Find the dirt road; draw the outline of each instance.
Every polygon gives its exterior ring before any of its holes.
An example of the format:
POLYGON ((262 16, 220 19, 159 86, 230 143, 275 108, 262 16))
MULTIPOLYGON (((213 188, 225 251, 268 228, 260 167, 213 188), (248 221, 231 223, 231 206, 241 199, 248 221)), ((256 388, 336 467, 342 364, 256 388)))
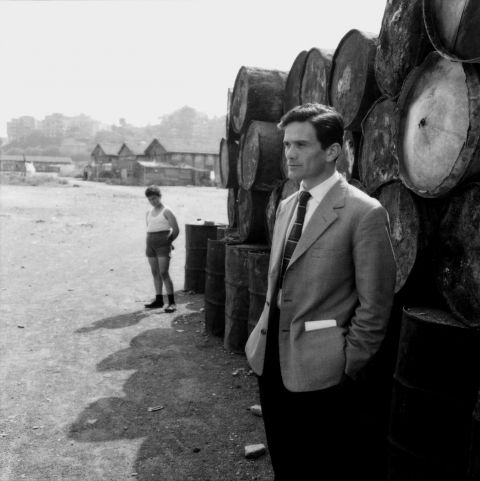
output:
POLYGON ((77 181, 64 186, 0 186, 0 481, 39 481, 62 480, 103 481, 144 480, 186 481, 270 479, 271 473, 267 456, 254 461, 243 459, 244 444, 265 443, 261 418, 253 416, 246 408, 258 402, 256 383, 243 357, 223 351, 222 340, 204 335, 203 296, 182 293, 184 282, 185 242, 183 226, 199 218, 226 223, 226 190, 195 187, 163 187, 163 201, 175 211, 183 231, 175 243, 171 269, 180 310, 173 314, 144 310, 143 304, 152 298, 153 288, 144 252, 144 214, 148 207, 141 187, 125 187, 77 181))

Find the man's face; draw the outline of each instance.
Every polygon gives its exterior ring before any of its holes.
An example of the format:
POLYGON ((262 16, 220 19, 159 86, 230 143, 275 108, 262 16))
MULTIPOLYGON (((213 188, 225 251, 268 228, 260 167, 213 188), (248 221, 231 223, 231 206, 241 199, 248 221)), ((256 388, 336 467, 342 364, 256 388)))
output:
POLYGON ((292 122, 285 127, 284 136, 284 145, 289 178, 297 181, 304 180, 314 185, 320 182, 329 176, 331 172, 329 168, 327 159, 328 155, 327 150, 323 149, 321 144, 317 138, 315 129, 308 121, 303 122, 292 122))

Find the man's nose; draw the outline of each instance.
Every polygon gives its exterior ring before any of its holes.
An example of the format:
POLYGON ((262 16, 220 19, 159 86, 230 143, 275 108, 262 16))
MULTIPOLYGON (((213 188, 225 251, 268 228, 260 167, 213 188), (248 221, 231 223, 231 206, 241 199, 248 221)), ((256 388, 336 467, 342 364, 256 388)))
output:
POLYGON ((289 147, 285 147, 285 155, 287 159, 291 159, 295 158, 296 154, 296 151, 293 146, 287 146, 289 147))

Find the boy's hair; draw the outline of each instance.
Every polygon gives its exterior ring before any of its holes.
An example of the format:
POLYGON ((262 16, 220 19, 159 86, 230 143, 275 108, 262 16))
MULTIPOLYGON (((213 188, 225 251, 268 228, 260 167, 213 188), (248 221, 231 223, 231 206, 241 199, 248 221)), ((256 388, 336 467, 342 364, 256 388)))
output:
POLYGON ((161 192, 159 187, 155 185, 151 185, 147 187, 145 191, 145 195, 146 197, 155 196, 161 197, 161 192))
POLYGON ((344 124, 342 116, 334 108, 317 103, 307 103, 295 107, 285 113, 278 124, 279 129, 284 130, 287 125, 293 122, 309 122, 315 129, 317 137, 324 150, 335 142, 343 146, 344 124))

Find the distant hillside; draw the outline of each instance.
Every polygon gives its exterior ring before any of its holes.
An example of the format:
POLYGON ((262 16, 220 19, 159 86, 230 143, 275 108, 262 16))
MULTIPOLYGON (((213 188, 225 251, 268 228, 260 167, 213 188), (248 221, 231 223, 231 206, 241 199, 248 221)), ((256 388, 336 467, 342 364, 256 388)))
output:
POLYGON ((97 143, 111 144, 116 143, 149 144, 153 138, 157 138, 168 149, 179 151, 218 152, 220 140, 225 134, 225 116, 209 118, 206 114, 197 111, 190 107, 186 106, 162 117, 159 124, 142 127, 133 126, 121 119, 119 125, 112 125, 110 130, 99 130, 96 135, 91 138, 76 139, 71 137, 65 138, 48 138, 37 132, 20 140, 2 146, 1 152, 5 154, 18 154, 25 153, 33 155, 68 155, 77 163, 84 163, 89 159, 91 151, 97 143))
POLYGON ((186 150, 204 151, 208 152, 213 151, 218 151, 221 138, 225 135, 225 116, 210 119, 204 114, 200 113, 189 107, 183 107, 183 108, 169 115, 164 117, 159 125, 152 127, 152 137, 157 137, 160 141, 164 140, 167 145, 170 143, 179 149, 183 144, 186 150))
POLYGON ((118 126, 113 126, 111 131, 100 131, 95 137, 95 143, 107 143, 130 142, 134 143, 149 142, 155 137, 168 148, 173 147, 177 150, 208 152, 218 152, 220 140, 225 134, 225 116, 210 118, 205 114, 201 113, 190 107, 186 106, 163 117, 159 124, 143 127, 134 127, 125 122, 118 126))

